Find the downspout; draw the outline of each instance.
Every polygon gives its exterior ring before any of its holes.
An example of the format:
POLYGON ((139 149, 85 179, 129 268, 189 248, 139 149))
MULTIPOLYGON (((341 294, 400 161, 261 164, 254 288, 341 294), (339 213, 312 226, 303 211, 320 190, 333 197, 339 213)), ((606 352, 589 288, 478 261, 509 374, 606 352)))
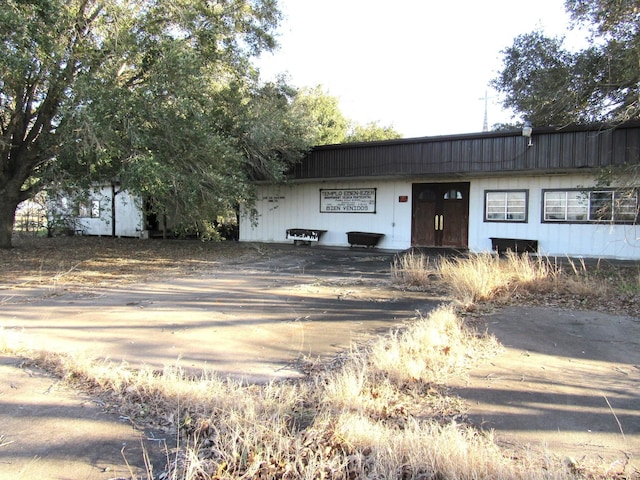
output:
POLYGON ((112 192, 111 203, 111 211, 112 233, 112 237, 116 237, 116 195, 120 193, 120 191, 116 191, 117 182, 112 182, 111 185, 112 192))

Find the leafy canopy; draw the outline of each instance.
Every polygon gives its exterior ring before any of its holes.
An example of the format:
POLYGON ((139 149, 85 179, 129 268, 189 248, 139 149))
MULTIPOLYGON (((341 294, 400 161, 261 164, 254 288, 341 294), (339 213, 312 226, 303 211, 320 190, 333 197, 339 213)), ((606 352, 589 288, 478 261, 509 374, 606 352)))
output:
POLYGON ((370 122, 364 126, 346 118, 340 110, 338 98, 330 95, 319 85, 313 88, 303 88, 297 94, 294 101, 294 107, 309 123, 308 127, 314 145, 323 145, 393 139, 400 138, 401 134, 396 131, 390 126, 381 126, 376 122, 370 122))
POLYGON ((640 117, 640 8, 640 0, 565 0, 565 7, 571 16, 573 28, 586 29, 589 34, 588 47, 572 52, 564 46, 564 38, 550 37, 539 31, 521 35, 514 39, 513 45, 503 51, 503 69, 492 82, 492 86, 503 95, 505 107, 513 110, 523 119, 538 125, 561 125, 569 123, 608 122, 620 122, 640 117))
MULTIPOLYGON (((297 161, 310 144, 307 125, 291 106, 296 92, 282 82, 262 85, 251 61, 260 51, 275 48, 274 32, 281 17, 274 0, 4 0, 0 6, 0 41, 3 54, 0 58, 0 211, 14 211, 16 205, 45 187, 71 187, 109 181, 147 196, 161 213, 171 209, 184 213, 190 221, 205 217, 214 218, 217 211, 231 208, 237 201, 251 200, 251 181, 257 178, 280 179, 291 162, 297 161)), ((0 216, 0 244, 7 247, 7 219, 13 215, 0 216)))

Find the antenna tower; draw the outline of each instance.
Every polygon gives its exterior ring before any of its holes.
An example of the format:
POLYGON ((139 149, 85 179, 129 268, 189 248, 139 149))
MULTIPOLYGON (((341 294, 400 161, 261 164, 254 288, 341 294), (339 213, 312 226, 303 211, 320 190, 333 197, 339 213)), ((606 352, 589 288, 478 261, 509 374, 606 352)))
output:
POLYGON ((488 128, 488 99, 487 92, 485 89, 484 103, 485 101, 484 112, 483 128, 482 131, 486 133, 489 129, 488 128))

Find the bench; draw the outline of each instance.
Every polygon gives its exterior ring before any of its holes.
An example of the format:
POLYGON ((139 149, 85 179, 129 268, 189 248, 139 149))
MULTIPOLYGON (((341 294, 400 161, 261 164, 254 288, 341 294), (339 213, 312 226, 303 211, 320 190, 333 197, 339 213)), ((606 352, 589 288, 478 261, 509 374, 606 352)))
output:
POLYGON ((537 253, 538 249, 538 240, 505 238, 490 237, 492 244, 492 250, 496 251, 500 255, 510 251, 517 253, 537 253))
POLYGON ((293 240, 296 245, 300 244, 309 245, 313 242, 319 242, 322 236, 327 230, 314 229, 298 228, 286 229, 286 236, 287 240, 293 240))
POLYGON ((358 245, 363 246, 370 248, 377 246, 381 238, 385 235, 380 233, 364 232, 360 232, 352 231, 350 232, 346 232, 350 246, 358 245))

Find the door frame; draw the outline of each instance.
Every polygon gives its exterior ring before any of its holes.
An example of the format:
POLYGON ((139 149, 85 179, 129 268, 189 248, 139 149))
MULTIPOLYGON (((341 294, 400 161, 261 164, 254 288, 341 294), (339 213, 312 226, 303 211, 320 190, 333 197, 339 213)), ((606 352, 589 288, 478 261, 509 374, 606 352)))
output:
POLYGON ((442 224, 456 224, 456 221, 461 222, 460 226, 462 229, 456 245, 444 245, 444 247, 451 247, 464 249, 468 248, 469 216, 469 204, 470 182, 413 182, 412 188, 411 246, 419 247, 440 247, 442 242, 442 231, 438 232, 434 232, 434 241, 430 244, 423 244, 422 239, 417 239, 417 231, 425 228, 437 230, 438 228, 443 229, 442 224), (426 189, 433 189, 436 194, 437 199, 434 203, 434 213, 436 218, 428 218, 418 219, 416 213, 418 202, 418 195, 426 189), (458 217, 453 221, 444 219, 445 202, 449 199, 445 199, 445 195, 454 190, 460 191, 462 195, 460 211, 456 213, 458 217))

